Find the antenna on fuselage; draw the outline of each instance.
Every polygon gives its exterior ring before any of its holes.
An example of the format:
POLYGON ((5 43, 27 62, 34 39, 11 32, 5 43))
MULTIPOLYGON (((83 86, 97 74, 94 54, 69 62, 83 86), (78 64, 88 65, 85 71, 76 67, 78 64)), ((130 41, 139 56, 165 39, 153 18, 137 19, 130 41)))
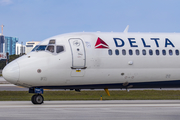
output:
POLYGON ((129 28, 129 26, 128 24, 124 31, 124 33, 127 33, 129 28))

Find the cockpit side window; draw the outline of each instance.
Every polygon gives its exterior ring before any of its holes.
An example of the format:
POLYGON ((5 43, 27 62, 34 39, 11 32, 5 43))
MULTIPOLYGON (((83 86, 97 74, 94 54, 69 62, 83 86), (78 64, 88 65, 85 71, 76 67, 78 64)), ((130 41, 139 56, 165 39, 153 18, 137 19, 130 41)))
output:
POLYGON ((64 47, 62 46, 56 46, 56 53, 60 53, 60 52, 64 51, 64 47))
POLYGON ((49 44, 55 44, 55 42, 56 44, 55 39, 53 39, 49 41, 49 44))
POLYGON ((46 50, 52 52, 50 53, 54 53, 54 46, 53 45, 49 45, 46 50))
POLYGON ((49 39, 49 43, 46 49, 46 51, 48 51, 52 53, 54 54, 52 55, 55 55, 64 51, 65 50, 63 45, 58 45, 56 44, 56 40, 55 39, 51 39, 50 41, 49 39))

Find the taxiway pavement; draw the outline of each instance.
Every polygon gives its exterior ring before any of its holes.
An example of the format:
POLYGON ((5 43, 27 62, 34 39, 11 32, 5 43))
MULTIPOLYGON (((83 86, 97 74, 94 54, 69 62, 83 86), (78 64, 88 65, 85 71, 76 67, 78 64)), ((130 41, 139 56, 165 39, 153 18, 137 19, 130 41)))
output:
POLYGON ((39 120, 93 120, 133 120, 178 120, 180 117, 180 101, 178 100, 114 100, 112 101, 45 101, 44 104, 40 105, 34 105, 29 101, 5 101, 7 102, 1 101, 0 104, 0 119, 5 120, 30 120, 34 119, 39 120))

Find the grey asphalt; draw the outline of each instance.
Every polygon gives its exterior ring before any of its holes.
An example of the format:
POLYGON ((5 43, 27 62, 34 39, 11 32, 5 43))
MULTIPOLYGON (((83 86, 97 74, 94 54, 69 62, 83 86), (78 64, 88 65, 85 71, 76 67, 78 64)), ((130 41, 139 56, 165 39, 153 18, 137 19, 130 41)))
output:
POLYGON ((0 120, 34 120, 32 119, 41 120, 133 120, 179 120, 180 116, 180 101, 176 100, 123 100, 113 101, 115 100, 111 101, 45 101, 45 103, 41 105, 34 105, 29 101, 5 101, 7 102, 1 101, 0 104, 0 120))

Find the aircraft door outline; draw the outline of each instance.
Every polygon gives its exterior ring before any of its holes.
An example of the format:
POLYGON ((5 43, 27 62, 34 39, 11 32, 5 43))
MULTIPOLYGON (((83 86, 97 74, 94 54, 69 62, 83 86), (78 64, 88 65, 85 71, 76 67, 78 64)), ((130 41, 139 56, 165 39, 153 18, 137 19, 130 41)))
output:
POLYGON ((85 69, 86 67, 85 68, 86 62, 86 58, 85 47, 83 41, 79 38, 71 38, 70 40, 69 38, 70 49, 71 47, 72 59, 72 67, 70 68, 75 69, 85 69))

